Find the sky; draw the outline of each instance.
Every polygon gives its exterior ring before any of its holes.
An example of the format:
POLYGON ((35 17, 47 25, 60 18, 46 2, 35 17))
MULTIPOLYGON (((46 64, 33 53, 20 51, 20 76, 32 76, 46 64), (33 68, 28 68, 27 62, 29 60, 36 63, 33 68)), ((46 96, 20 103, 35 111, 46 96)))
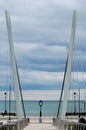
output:
MULTIPOLYGON (((19 73, 19 74, 21 85, 22 90, 33 92, 33 91, 38 92, 36 95, 40 94, 40 92, 45 92, 49 93, 51 90, 51 98, 52 96, 52 91, 55 92, 61 89, 64 73, 65 67, 70 41, 72 18, 73 10, 75 9, 78 11, 77 24, 75 42, 73 57, 71 83, 70 88, 73 89, 86 88, 86 66, 85 68, 86 62, 86 18, 86 1, 84 0, 49 0, 27 0, 23 1, 19 0, 0 0, 0 90, 5 90, 6 92, 9 88, 9 85, 12 84, 11 73, 11 69, 9 51, 7 32, 5 16, 5 11, 7 8, 10 12, 11 17, 12 31, 14 47, 19 73)), ((53 93, 53 97, 54 95, 56 93, 53 93)), ((55 98, 53 99, 56 99, 56 95, 55 98)))

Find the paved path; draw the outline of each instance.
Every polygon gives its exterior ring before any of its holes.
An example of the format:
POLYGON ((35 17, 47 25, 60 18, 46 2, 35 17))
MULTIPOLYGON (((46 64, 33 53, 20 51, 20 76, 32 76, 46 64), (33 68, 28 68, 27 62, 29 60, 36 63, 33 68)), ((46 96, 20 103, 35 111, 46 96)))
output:
POLYGON ((57 127, 52 125, 53 124, 42 124, 44 123, 40 124, 30 124, 32 123, 28 124, 28 126, 22 130, 57 130, 57 127))

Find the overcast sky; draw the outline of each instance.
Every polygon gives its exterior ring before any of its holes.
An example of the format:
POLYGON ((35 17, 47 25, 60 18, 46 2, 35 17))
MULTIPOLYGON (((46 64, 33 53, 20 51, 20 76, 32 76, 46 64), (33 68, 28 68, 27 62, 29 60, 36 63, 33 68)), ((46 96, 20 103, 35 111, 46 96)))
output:
POLYGON ((86 88, 86 42, 86 1, 84 0, 29 0, 23 0, 25 1, 17 0, 0 0, 0 55, 0 89, 7 90, 8 90, 9 85, 12 82, 10 76, 11 71, 10 66, 9 50, 7 32, 5 16, 5 10, 7 9, 10 11, 13 36, 14 46, 19 72, 20 80, 22 89, 25 90, 56 90, 61 89, 64 72, 70 41, 70 34, 71 30, 72 18, 73 11, 74 9, 78 10, 78 14, 76 34, 75 44, 74 49, 74 53, 72 67, 72 73, 71 88, 75 89, 82 88, 86 88))

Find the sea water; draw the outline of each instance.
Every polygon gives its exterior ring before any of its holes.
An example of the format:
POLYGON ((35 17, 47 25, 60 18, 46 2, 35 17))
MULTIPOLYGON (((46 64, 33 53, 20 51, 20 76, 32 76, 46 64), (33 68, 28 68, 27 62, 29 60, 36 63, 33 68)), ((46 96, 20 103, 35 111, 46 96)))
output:
MULTIPOLYGON (((57 115, 58 105, 59 105, 59 101, 43 101, 42 111, 42 115, 45 116, 53 116, 53 117, 57 115)), ((26 114, 28 116, 39 116, 39 115, 40 110, 39 101, 24 101, 24 105, 26 114)), ((75 111, 75 108, 77 113, 79 110, 79 102, 77 101, 68 101, 67 112, 70 112, 71 113, 75 111)), ((9 111, 9 100, 8 102, 7 100, 5 105, 5 101, 0 101, 0 112, 4 112, 6 108, 7 111, 8 113, 9 111), (5 106, 6 104, 6 107, 5 106)), ((11 101, 11 105, 10 103, 11 108, 11 112, 16 112, 16 103, 15 101, 11 101)), ((84 101, 80 101, 80 112, 85 112, 85 106, 84 101)), ((61 108, 62 110, 62 102, 61 104, 61 108)), ((61 110, 60 111, 61 114, 61 110)))

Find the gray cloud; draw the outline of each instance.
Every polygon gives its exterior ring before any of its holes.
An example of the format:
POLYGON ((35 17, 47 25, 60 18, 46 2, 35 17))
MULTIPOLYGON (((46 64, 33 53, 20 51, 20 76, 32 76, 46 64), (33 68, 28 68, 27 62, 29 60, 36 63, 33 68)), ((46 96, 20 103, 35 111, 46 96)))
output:
MULTIPOLYGON (((56 86, 56 90, 57 88, 57 83, 55 78, 55 74, 60 72, 64 72, 67 54, 70 41, 71 23, 72 17, 72 13, 73 9, 77 9, 78 11, 77 29, 76 34, 76 38, 74 51, 75 57, 74 55, 75 63, 73 60, 73 71, 77 72, 77 63, 78 65, 78 70, 79 72, 84 71, 86 72, 85 66, 86 58, 86 48, 85 42, 86 40, 86 29, 85 24, 86 18, 85 14, 86 10, 85 8, 86 3, 84 0, 80 1, 76 0, 69 1, 69 0, 64 1, 64 0, 33 0, 27 0, 23 1, 19 0, 8 0, 10 1, 2 0, 4 1, 0 1, 0 17, 1 21, 0 22, 0 47, 1 45, 0 59, 1 65, 0 63, 1 69, 4 65, 7 69, 9 65, 10 67, 10 63, 8 63, 9 58, 8 57, 9 53, 8 46, 8 42, 6 26, 4 10, 9 9, 10 10, 12 25, 13 34, 13 38, 15 50, 16 57, 19 69, 20 71, 21 69, 24 74, 28 71, 29 72, 33 71, 32 80, 32 82, 35 74, 36 80, 33 80, 35 85, 37 78, 41 83, 42 88, 44 84, 45 85, 44 81, 45 79, 45 83, 47 77, 53 73, 53 76, 50 77, 54 80, 53 81, 49 78, 48 83, 50 79, 51 81, 52 86, 55 85, 54 90, 56 86), (44 74, 44 78, 43 82, 39 77, 40 77, 39 73, 44 74), (82 64, 83 69, 82 71, 81 65, 82 64), (55 83, 52 82, 55 81, 55 83)), ((24 77, 22 81, 22 84, 24 84, 26 80, 26 77, 24 77)), ((3 77, 6 74, 5 69, 2 73, 3 77)), ((38 82, 37 83, 38 86, 40 83, 38 82)), ((47 84, 47 88, 49 89, 49 87, 47 84)), ((30 81, 30 86, 32 85, 30 81)), ((21 70, 20 73, 21 75, 21 70)))

